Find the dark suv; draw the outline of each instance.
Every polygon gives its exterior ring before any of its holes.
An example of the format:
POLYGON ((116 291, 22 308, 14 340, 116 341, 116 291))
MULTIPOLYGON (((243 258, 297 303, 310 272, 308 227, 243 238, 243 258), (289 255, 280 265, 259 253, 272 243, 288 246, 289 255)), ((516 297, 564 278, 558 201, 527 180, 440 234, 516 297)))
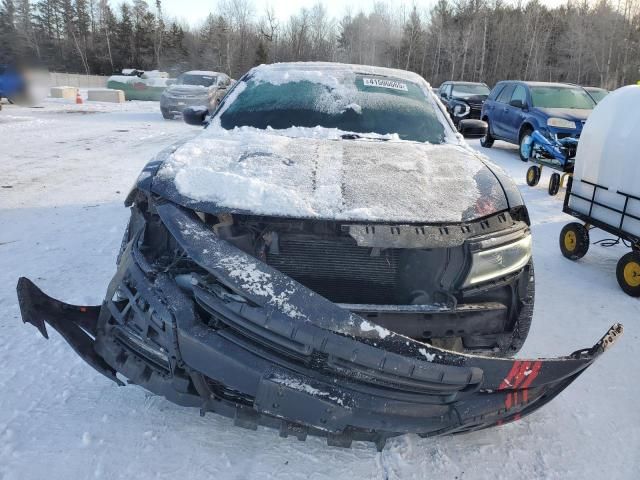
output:
POLYGON ((451 81, 443 82, 438 90, 438 95, 445 106, 455 125, 458 126, 460 121, 466 119, 481 119, 481 114, 482 106, 484 102, 490 94, 490 89, 486 84, 482 83, 451 81))
POLYGON ((595 106, 594 100, 582 87, 570 84, 538 82, 502 81, 497 84, 483 105, 481 119, 488 123, 487 133, 481 141, 482 147, 490 148, 496 139, 520 145, 519 154, 522 161, 528 160, 524 147, 530 134, 536 130, 549 139, 556 140, 568 137, 579 138, 585 121, 595 106))

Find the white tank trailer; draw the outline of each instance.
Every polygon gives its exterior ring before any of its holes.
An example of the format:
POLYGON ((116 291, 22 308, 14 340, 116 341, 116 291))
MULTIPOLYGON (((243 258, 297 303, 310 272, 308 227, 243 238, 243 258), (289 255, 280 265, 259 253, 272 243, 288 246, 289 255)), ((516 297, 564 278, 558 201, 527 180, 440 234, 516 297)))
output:
POLYGON ((564 210, 584 223, 572 223, 564 227, 560 236, 560 247, 564 256, 575 261, 586 254, 589 246, 589 229, 599 228, 615 236, 616 240, 603 244, 608 245, 623 242, 633 250, 621 258, 617 268, 617 279, 623 291, 634 296, 640 296, 640 86, 635 85, 621 88, 607 95, 596 107, 587 120, 578 145, 573 176, 566 193, 564 210))

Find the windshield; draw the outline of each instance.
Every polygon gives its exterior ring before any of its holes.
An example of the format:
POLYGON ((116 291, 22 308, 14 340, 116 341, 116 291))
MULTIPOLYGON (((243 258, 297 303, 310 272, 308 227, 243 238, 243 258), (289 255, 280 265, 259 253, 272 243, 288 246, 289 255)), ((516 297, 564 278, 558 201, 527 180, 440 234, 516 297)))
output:
POLYGON ((488 96, 490 92, 488 87, 484 85, 464 84, 454 84, 453 87, 452 95, 458 97, 465 97, 477 95, 484 95, 488 96))
POLYGON ((216 81, 217 77, 215 76, 200 75, 188 74, 181 74, 177 79, 176 84, 181 85, 197 85, 201 86, 206 87, 212 86, 216 81))
POLYGON ((595 101, 597 103, 599 103, 609 92, 606 90, 598 88, 589 88, 587 89, 586 89, 591 96, 595 101))
POLYGON ((548 86, 531 87, 532 102, 534 107, 545 108, 587 109, 594 109, 595 103, 592 98, 588 95, 584 89, 580 88, 548 86))
POLYGON ((273 82, 260 80, 250 77, 245 79, 246 85, 236 99, 220 116, 221 126, 226 129, 247 126, 263 129, 269 127, 277 130, 295 127, 318 127, 333 128, 347 132, 382 135, 397 134, 400 139, 422 142, 443 143, 445 136, 445 125, 438 117, 433 103, 429 101, 420 87, 414 83, 383 76, 348 74, 327 78, 320 80, 312 75, 305 76, 306 72, 290 72, 291 80, 273 82))

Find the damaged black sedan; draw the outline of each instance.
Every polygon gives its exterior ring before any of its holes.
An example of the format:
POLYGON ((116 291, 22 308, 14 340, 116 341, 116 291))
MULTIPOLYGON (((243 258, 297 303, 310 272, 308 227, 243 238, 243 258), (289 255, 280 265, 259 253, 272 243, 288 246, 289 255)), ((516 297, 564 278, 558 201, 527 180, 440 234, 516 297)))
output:
MULTIPOLYGON (((145 167, 127 201, 132 214, 118 259, 118 268, 101 306, 74 306, 50 298, 24 277, 17 284, 23 320, 36 326, 46 338, 48 322, 94 368, 121 385, 124 378, 176 403, 233 417, 237 425, 254 429, 263 424, 303 440, 309 434, 325 436, 330 445, 347 446, 354 440, 369 440, 381 448, 389 437, 410 432, 428 436, 477 430, 520 418, 545 404, 572 382, 623 330, 617 324, 594 346, 557 359, 510 360, 521 347, 532 323, 534 280, 528 212, 517 189, 506 175, 467 146, 424 80, 409 72, 364 66, 295 63, 254 67, 233 87, 198 137, 163 151, 145 167)), ((459 130, 475 136, 485 133, 482 121, 468 121, 459 130)), ((199 121, 200 112, 190 111, 184 117, 199 121)))

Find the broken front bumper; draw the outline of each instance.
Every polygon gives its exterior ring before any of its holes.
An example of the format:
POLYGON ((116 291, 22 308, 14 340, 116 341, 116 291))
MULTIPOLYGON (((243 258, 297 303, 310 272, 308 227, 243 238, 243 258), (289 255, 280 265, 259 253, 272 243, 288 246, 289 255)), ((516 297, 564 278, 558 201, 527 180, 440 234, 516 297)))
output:
POLYGON ((293 435, 303 440, 307 434, 326 436, 329 445, 348 446, 352 440, 374 441, 380 449, 388 437, 409 432, 427 436, 476 430, 515 420, 541 407, 569 385, 622 333, 622 325, 614 325, 595 346, 557 359, 516 360, 457 354, 427 345, 388 331, 327 300, 219 238, 189 212, 169 203, 156 207, 163 223, 189 258, 201 268, 202 275, 192 275, 187 282, 150 267, 134 240, 126 247, 102 307, 71 306, 48 297, 26 278, 19 279, 18 294, 23 320, 36 326, 46 338, 45 322, 57 330, 82 358, 103 374, 120 384, 120 375, 176 403, 233 417, 237 425, 254 429, 260 424, 278 428, 282 436, 293 435))

